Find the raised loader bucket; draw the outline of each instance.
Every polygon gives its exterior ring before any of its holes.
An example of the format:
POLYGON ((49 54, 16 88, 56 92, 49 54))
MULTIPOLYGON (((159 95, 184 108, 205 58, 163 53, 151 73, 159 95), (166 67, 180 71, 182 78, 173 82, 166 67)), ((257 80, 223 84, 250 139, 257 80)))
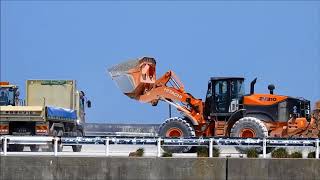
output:
POLYGON ((108 71, 112 78, 123 93, 131 98, 136 99, 138 99, 140 95, 142 95, 145 91, 146 90, 153 86, 156 80, 156 62, 154 58, 146 57, 144 57, 139 59, 125 62, 114 66, 108 69, 108 71))

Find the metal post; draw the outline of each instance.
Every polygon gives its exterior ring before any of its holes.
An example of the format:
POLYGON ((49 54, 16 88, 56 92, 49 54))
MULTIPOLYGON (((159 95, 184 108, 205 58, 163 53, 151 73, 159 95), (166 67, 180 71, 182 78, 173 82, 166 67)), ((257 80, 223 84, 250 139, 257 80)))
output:
POLYGON ((58 138, 56 137, 54 137, 54 156, 57 156, 58 148, 58 138))
POLYGON ((209 156, 210 158, 213 157, 213 140, 214 139, 210 138, 209 145, 209 156))
POLYGON ((109 141, 110 141, 109 137, 107 137, 105 143, 105 156, 109 157, 107 156, 109 156, 109 141))
POLYGON ((263 158, 266 158, 267 150, 267 141, 265 137, 263 140, 263 158))
POLYGON ((161 157, 161 139, 159 136, 157 143, 157 157, 161 157))
POLYGON ((319 159, 320 148, 319 145, 320 147, 319 143, 319 139, 316 139, 316 156, 315 154, 316 159, 319 159))
POLYGON ((7 137, 4 137, 3 142, 3 153, 5 157, 7 154, 7 137))

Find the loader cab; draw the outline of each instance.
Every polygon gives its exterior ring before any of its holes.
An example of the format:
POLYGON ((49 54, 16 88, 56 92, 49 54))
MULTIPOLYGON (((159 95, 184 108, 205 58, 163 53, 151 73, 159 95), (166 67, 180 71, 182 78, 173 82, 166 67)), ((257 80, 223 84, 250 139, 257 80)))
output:
POLYGON ((239 106, 241 100, 244 95, 244 78, 240 77, 214 77, 209 80, 208 84, 208 88, 206 97, 205 106, 205 116, 229 116, 234 112, 238 110, 239 106))

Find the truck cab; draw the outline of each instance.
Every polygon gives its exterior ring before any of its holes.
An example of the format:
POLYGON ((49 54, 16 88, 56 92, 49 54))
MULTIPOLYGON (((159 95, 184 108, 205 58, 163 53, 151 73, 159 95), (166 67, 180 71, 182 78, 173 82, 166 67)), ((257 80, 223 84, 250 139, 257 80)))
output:
MULTIPOLYGON (((86 97, 84 92, 77 89, 75 80, 27 80, 26 85, 26 103, 18 98, 19 96, 18 86, 11 85, 7 82, 1 82, 0 87, 0 135, 39 136, 71 136, 76 137, 84 136, 85 110, 85 103, 89 107, 91 107, 91 102, 86 97)), ((20 145, 18 146, 12 146, 15 151, 22 151, 24 146, 20 145)), ((81 146, 76 145, 71 147, 77 152, 81 151, 81 146)), ((30 146, 32 151, 38 151, 40 147, 30 146)))
POLYGON ((18 87, 15 85, 10 85, 9 82, 0 82, 0 106, 14 106, 18 105, 19 101, 19 94, 18 87))

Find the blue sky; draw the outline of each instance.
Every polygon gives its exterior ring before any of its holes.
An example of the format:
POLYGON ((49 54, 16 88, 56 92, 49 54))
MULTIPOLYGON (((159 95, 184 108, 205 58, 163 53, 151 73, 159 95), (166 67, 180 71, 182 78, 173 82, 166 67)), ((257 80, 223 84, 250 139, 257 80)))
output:
POLYGON ((275 92, 279 94, 304 97, 313 101, 320 99, 320 2, 314 1, 275 1, 267 2, 237 1, 225 2, 215 1, 211 2, 181 1, 172 2, 164 1, 148 2, 144 1, 96 2, 76 1, 60 2, 48 1, 43 2, 37 1, 32 2, 24 1, 1 1, 1 80, 9 81, 20 86, 21 92, 25 92, 25 80, 30 79, 76 79, 78 83, 78 88, 84 90, 93 103, 93 107, 87 111, 87 122, 124 123, 161 123, 168 115, 168 106, 162 103, 155 107, 132 100, 122 94, 107 74, 106 69, 113 65, 126 60, 144 56, 151 56, 157 58, 157 71, 158 77, 170 69, 175 71, 185 85, 186 90, 199 98, 204 98, 207 86, 207 82, 211 76, 244 76, 247 80, 246 91, 249 91, 249 82, 257 76, 256 92, 268 93, 267 85, 273 83, 276 87, 275 92))

